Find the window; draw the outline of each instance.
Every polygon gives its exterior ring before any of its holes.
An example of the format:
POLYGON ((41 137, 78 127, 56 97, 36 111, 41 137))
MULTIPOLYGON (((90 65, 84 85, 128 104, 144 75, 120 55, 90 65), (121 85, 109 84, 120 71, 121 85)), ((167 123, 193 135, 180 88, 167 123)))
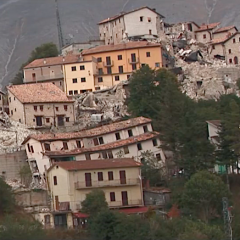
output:
POLYGON ((70 69, 72 69, 72 71, 76 71, 76 66, 74 66, 70 69))
POLYGON ((141 63, 141 67, 143 67, 147 65, 143 63, 142 65, 141 63))
POLYGON ((86 78, 81 78, 81 82, 86 82, 86 78))
POLYGON ((115 201, 115 192, 110 192, 110 201, 113 202, 115 201))
POLYGON ((19 119, 19 123, 21 123, 21 119, 19 119))
POLYGON ((44 143, 44 147, 46 151, 50 151, 50 144, 48 143, 44 143))
POLYGON ((119 69, 119 73, 123 73, 123 66, 119 66, 118 69, 119 69))
POLYGON ((75 79, 72 79, 72 83, 77 83, 77 78, 73 78, 75 79))
POLYGON ((16 109, 15 107, 15 111, 16 113, 16 109))
POLYGON ((69 95, 73 95, 73 91, 69 91, 69 95))
POLYGON ((44 219, 45 224, 50 224, 50 215, 46 215, 45 214, 44 219))
POLYGON ((63 142, 63 148, 64 150, 68 150, 68 146, 67 142, 63 142))
POLYGON ((120 77, 119 76, 115 76, 115 81, 119 81, 120 79, 120 77))
POLYGON ((113 176, 113 172, 111 171, 110 171, 108 173, 108 180, 111 180, 109 181, 114 180, 113 176))
POLYGON ((148 128, 146 124, 145 126, 143 126, 144 133, 148 132, 148 128))
POLYGON ((136 68, 136 64, 132 64, 132 70, 136 70, 137 66, 136 68))
POLYGON ((153 146, 157 146, 158 145, 157 140, 158 139, 154 139, 152 140, 153 146))
POLYGON ((229 63, 232 63, 232 59, 229 59, 229 63))
POLYGON ((9 102, 11 102, 11 97, 9 97, 9 102))
POLYGON ((206 39, 206 34, 204 34, 203 37, 203 39, 206 39))
POLYGON ((99 140, 99 144, 104 144, 104 142, 103 137, 99 137, 98 140, 99 140))
POLYGON ((127 75, 127 79, 129 79, 131 76, 132 75, 127 75))
POLYGON ((85 66, 83 65, 81 65, 80 68, 80 70, 85 70, 85 66))
POLYGON ((146 52, 146 57, 150 57, 150 52, 146 52))
POLYGON ((158 161, 161 160, 161 156, 159 152, 157 155, 156 153, 156 158, 158 161))
POLYGON ((60 110, 59 109, 59 107, 56 107, 56 111, 60 110))
POLYGON ((34 153, 34 149, 32 145, 30 148, 31 148, 31 152, 34 153))
POLYGON ((140 16, 140 22, 143 22, 143 16, 140 16))
POLYGON ((213 45, 212 47, 213 51, 215 49, 215 45, 213 45))
POLYGON ((126 145, 123 149, 124 149, 124 154, 129 154, 129 149, 126 145))
POLYGON ((98 69, 98 74, 101 75, 103 74, 103 69, 101 68, 98 69))
POLYGON ((78 90, 74 90, 74 95, 77 95, 78 94, 78 90))
POLYGON ((43 105, 40 105, 40 111, 43 111, 43 105))
POLYGON ((131 129, 127 131, 129 132, 128 133, 129 137, 132 137, 133 135, 133 133, 131 129))
POLYGON ((86 187, 91 187, 92 185, 91 173, 85 173, 85 179, 86 187))
POLYGON ((98 77, 98 82, 103 82, 103 78, 102 77, 98 77))
POLYGON ((116 34, 116 39, 117 37, 117 32, 116 34))
POLYGON ((11 110, 11 115, 13 115, 13 110, 11 110))
POLYGON ((99 144, 98 139, 96 138, 93 139, 94 146, 100 145, 99 144))
POLYGON ((37 106, 34 106, 34 110, 37 111, 37 106))
POLYGON ((112 70, 111 67, 107 67, 107 74, 112 74, 112 70))
POLYGON ((121 19, 119 17, 119 23, 121 23, 121 19))
POLYGON ((96 91, 102 89, 99 87, 95 87, 95 89, 96 91))
POLYGON ((148 22, 151 22, 151 18, 149 16, 148 18, 148 22))
POLYGON ((160 67, 160 63, 155 63, 155 67, 158 67, 156 68, 160 67))
POLYGON ((98 181, 103 181, 103 172, 98 172, 98 181))
POLYGON ((102 157, 105 159, 107 159, 107 153, 106 152, 102 152, 102 157))
POLYGON ((86 161, 87 160, 91 160, 91 157, 89 153, 85 154, 86 161))
POLYGON ((229 51, 229 54, 231 54, 231 49, 227 50, 229 51))
POLYGON ((113 158, 113 154, 112 151, 108 151, 107 154, 108 154, 108 158, 111 159, 113 158))
POLYGON ((49 123, 50 122, 50 118, 46 118, 46 123, 49 123))
POLYGON ((67 111, 68 109, 68 105, 64 105, 64 110, 67 111))
POLYGON ((149 35, 152 35, 152 31, 153 30, 149 29, 149 35))
POLYGON ((139 144, 138 142, 137 147, 139 151, 142 150, 142 146, 140 142, 139 144))
POLYGON ((236 43, 236 39, 234 37, 233 42, 234 43, 236 43))
POLYGON ((100 57, 98 57, 97 60, 97 62, 102 62, 102 58, 100 57))
POLYGON ((116 139, 116 140, 120 140, 121 139, 119 131, 118 133, 115 133, 116 139))
POLYGON ((70 120, 70 118, 68 117, 66 117, 66 122, 69 122, 70 120))
POLYGON ((53 177, 54 185, 57 185, 57 176, 55 176, 53 177))
POLYGON ((77 148, 81 148, 81 141, 79 140, 76 141, 77 147, 77 148))
POLYGON ((31 149, 29 144, 27 144, 28 150, 30 153, 31 151, 31 149))
POLYGON ((122 55, 118 55, 118 60, 122 60, 122 55))

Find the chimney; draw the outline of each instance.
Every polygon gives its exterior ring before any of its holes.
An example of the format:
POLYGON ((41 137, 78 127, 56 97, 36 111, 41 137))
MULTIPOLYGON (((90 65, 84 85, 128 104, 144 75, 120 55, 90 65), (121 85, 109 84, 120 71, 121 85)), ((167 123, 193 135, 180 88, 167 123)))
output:
POLYGON ((156 12, 156 8, 152 8, 153 11, 156 12))
POLYGON ((45 64, 47 63, 45 58, 43 61, 44 65, 45 64))

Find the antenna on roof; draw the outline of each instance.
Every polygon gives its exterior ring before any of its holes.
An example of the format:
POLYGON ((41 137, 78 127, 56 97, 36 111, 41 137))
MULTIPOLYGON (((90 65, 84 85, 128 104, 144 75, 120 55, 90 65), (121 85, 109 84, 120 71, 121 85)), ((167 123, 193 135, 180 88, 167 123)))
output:
POLYGON ((62 29, 60 17, 59 10, 58 0, 55 0, 56 8, 56 13, 57 23, 58 33, 59 49, 61 51, 64 45, 64 43, 62 29))

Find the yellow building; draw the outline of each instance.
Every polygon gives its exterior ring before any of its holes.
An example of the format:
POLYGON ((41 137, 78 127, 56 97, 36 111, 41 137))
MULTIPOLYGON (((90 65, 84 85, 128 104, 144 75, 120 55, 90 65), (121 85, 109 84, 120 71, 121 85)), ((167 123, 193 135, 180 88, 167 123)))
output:
POLYGON ((54 165, 48 170, 47 175, 49 189, 52 201, 52 209, 55 216, 55 226, 58 218, 61 218, 61 222, 65 222, 69 226, 69 216, 71 212, 76 213, 81 210, 81 202, 86 199, 86 194, 90 193, 93 189, 101 189, 104 191, 107 203, 110 208, 119 208, 143 206, 143 196, 141 180, 141 163, 137 162, 132 159, 107 159, 103 160, 77 161, 63 162, 59 162, 54 165))
POLYGON ((137 42, 129 42, 121 44, 113 45, 108 45, 100 46, 83 51, 82 55, 86 61, 91 60, 93 56, 97 61, 98 73, 94 76, 95 82, 94 81, 95 90, 98 90, 107 87, 113 86, 117 84, 121 81, 127 80, 135 70, 137 70, 145 65, 149 65, 153 69, 157 69, 162 67, 162 49, 160 44, 156 44, 143 41, 137 42))

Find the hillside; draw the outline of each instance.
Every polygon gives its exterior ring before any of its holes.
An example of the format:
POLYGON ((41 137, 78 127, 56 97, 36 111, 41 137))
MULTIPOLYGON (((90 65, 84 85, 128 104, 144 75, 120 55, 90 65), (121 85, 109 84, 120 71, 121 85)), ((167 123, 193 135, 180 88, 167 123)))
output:
MULTIPOLYGON (((240 6, 238 0, 167 0, 148 0, 147 3, 143 0, 84 0, 59 0, 59 4, 64 38, 76 42, 88 40, 89 36, 94 36, 98 35, 97 22, 109 16, 114 15, 122 11, 127 11, 144 5, 148 5, 155 8, 166 17, 166 21, 173 22, 189 20, 193 20, 199 23, 210 21, 222 21, 223 25, 235 24, 240 27, 240 6)), ((53 41, 57 44, 57 31, 55 13, 55 0, 0 0, 0 83, 4 86, 8 84, 14 76, 16 72, 24 61, 26 61, 31 51, 37 46, 45 42, 53 41)))

